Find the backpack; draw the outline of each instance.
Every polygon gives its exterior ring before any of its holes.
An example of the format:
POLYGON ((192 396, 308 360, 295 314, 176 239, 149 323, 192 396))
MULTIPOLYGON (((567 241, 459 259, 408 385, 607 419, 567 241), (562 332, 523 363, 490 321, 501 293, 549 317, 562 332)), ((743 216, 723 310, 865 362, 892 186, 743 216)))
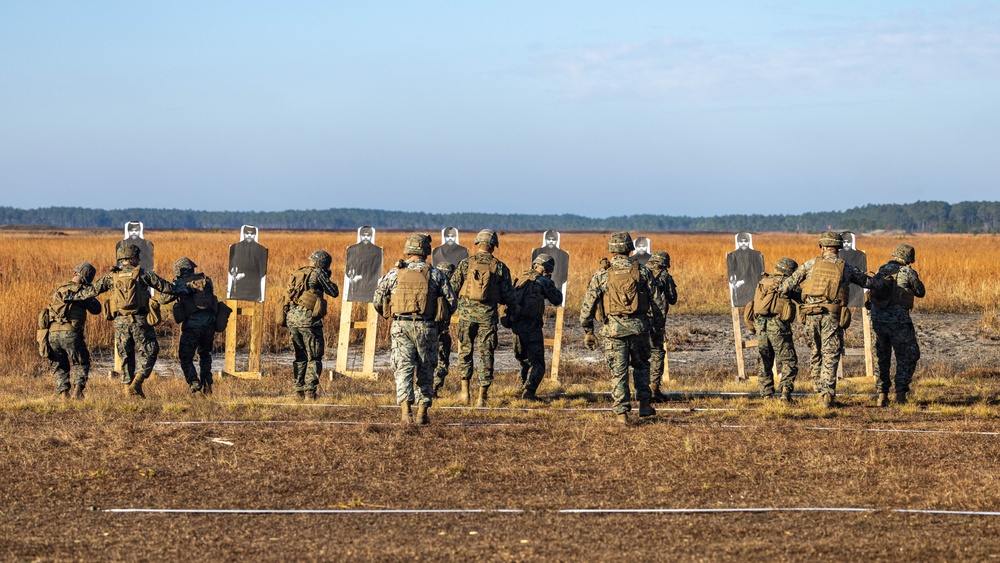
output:
POLYGON ((148 310, 149 294, 144 288, 140 288, 139 279, 141 268, 134 268, 129 271, 118 271, 114 273, 114 281, 110 301, 110 309, 112 314, 134 315, 144 309, 148 310))
POLYGON ((459 295, 475 301, 484 302, 489 301, 498 302, 500 297, 500 286, 497 274, 498 262, 496 258, 491 256, 488 262, 480 262, 473 257, 469 259, 467 275, 461 288, 459 295))
POLYGON ((538 276, 537 272, 529 271, 523 274, 515 281, 514 286, 516 301, 520 306, 520 311, 519 316, 536 319, 540 319, 543 317, 545 308, 544 299, 540 288, 535 280, 538 276))
POLYGON ((306 266, 296 270, 292 275, 288 289, 286 293, 286 301, 288 306, 296 305, 307 311, 311 311, 313 318, 323 318, 326 314, 326 301, 317 290, 310 290, 308 287, 308 280, 313 271, 317 269, 312 266, 306 266))
POLYGON ((879 309, 887 307, 891 304, 897 304, 908 310, 913 308, 914 302, 914 296, 911 290, 905 289, 898 285, 898 276, 901 266, 897 263, 891 262, 880 267, 873 277, 873 282, 867 296, 870 303, 879 309))
POLYGON ((603 296, 605 314, 609 316, 630 316, 636 314, 646 314, 649 309, 649 300, 648 289, 640 285, 640 275, 639 264, 632 262, 629 269, 622 270, 611 268, 607 270, 608 280, 608 289, 603 296))

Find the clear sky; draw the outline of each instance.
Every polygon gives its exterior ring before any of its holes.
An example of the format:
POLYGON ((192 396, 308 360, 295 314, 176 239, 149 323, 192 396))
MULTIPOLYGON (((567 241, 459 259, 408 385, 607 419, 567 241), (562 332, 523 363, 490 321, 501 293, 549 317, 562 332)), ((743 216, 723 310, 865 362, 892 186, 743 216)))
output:
POLYGON ((246 1, 94 2, 38 0, 0 2, 0 206, 172 207, 214 210, 267 210, 360 207, 407 210, 535 213, 704 215, 838 210, 871 203, 1000 199, 1000 2, 840 0, 836 2, 728 1, 556 1, 290 2, 246 1))

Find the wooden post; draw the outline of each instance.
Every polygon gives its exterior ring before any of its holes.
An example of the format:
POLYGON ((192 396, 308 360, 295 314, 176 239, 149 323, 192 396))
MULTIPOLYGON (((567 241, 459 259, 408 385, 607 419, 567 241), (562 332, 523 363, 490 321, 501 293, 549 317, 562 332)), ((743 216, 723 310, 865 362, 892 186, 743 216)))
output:
POLYGON ((263 336, 264 304, 260 302, 251 302, 227 300, 227 305, 234 311, 226 329, 224 370, 219 375, 224 376, 231 376, 246 379, 261 379, 263 375, 261 369, 261 347, 263 336), (250 337, 248 357, 248 367, 246 371, 238 371, 236 366, 237 338, 237 328, 239 316, 250 316, 250 337))
POLYGON ((556 313, 554 338, 544 340, 544 346, 552 346, 553 350, 550 368, 550 376, 553 381, 559 383, 559 367, 561 355, 561 351, 564 321, 565 307, 558 307, 556 313))
POLYGON ((737 361, 738 380, 744 380, 748 378, 745 370, 744 351, 748 348, 755 348, 757 345, 757 340, 744 340, 742 336, 741 316, 739 307, 732 307, 732 317, 734 329, 734 335, 735 349, 737 361))
MULTIPOLYGON (((374 369, 375 351, 378 321, 378 315, 374 307, 374 303, 368 303, 365 320, 352 322, 353 302, 346 301, 346 292, 341 304, 341 315, 337 349, 336 372, 349 377, 356 377, 376 380, 378 376, 374 369), (350 337, 352 329, 365 330, 365 338, 361 370, 348 370, 348 357, 350 349, 350 337)), ((335 371, 330 371, 329 376, 331 381, 334 377, 335 371)))
POLYGON ((853 348, 844 348, 842 355, 838 364, 837 379, 849 379, 850 377, 844 375, 844 361, 846 356, 864 356, 865 360, 865 376, 874 379, 874 367, 872 353, 872 331, 870 313, 865 307, 854 308, 855 315, 859 314, 862 318, 863 342, 863 349, 853 348))

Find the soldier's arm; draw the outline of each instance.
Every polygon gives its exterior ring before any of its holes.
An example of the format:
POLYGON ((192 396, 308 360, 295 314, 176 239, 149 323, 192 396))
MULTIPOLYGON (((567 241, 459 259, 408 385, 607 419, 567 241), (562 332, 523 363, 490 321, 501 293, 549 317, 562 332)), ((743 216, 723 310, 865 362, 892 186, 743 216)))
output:
POLYGON ((172 295, 186 295, 194 291, 190 288, 188 288, 186 284, 180 280, 169 282, 153 272, 145 270, 141 270, 141 279, 146 285, 153 288, 158 291, 172 295))
POLYGON ((461 291, 468 268, 468 257, 459 262, 452 275, 450 280, 450 284, 454 292, 457 293, 461 291))
POLYGON ((373 299, 373 304, 376 311, 379 315, 384 317, 384 305, 388 297, 390 297, 397 278, 397 270, 395 267, 379 280, 373 299))
POLYGON ((665 273, 665 282, 662 288, 667 305, 675 305, 677 302, 677 292, 676 285, 672 277, 669 273, 665 273))
POLYGON ((331 279, 329 270, 314 269, 314 278, 322 292, 334 298, 339 297, 339 290, 336 284, 331 279))
POLYGON ((871 287, 872 281, 870 277, 853 265, 845 263, 845 271, 844 269, 845 277, 848 282, 862 287, 869 288, 871 287))
POLYGON ((594 333, 594 320, 596 303, 602 298, 603 294, 600 285, 599 273, 595 273, 590 281, 581 306, 580 319, 581 325, 586 333, 594 333))
POLYGON ((72 292, 67 292, 63 297, 64 302, 77 301, 85 301, 109 290, 113 284, 113 279, 111 274, 106 274, 90 285, 81 284, 80 289, 72 292))
POLYGON ((786 277, 779 286, 778 291, 782 295, 787 296, 804 280, 808 271, 806 266, 808 262, 801 265, 790 275, 786 277))
POLYGON ((659 326, 664 323, 664 317, 667 306, 665 296, 659 285, 655 280, 650 270, 640 265, 640 274, 647 286, 649 293, 650 316, 651 316, 655 325, 659 326))
POLYGON ((925 286, 919 278, 918 273, 913 269, 908 266, 904 266, 901 270, 901 273, 905 273, 905 280, 901 285, 913 292, 914 297, 921 298, 925 297, 925 286))
POLYGON ((501 295, 500 302, 510 307, 514 307, 515 311, 517 308, 517 297, 511 277, 510 270, 505 265, 499 264, 497 273, 500 278, 500 289, 501 295))
POLYGON ((563 303, 563 295, 561 291, 549 277, 538 278, 546 280, 543 284, 544 296, 552 305, 559 306, 563 303))
POLYGON ((439 286, 441 295, 448 307, 450 312, 454 312, 457 307, 457 298, 455 293, 452 289, 451 284, 447 276, 441 271, 434 268, 431 274, 433 278, 437 281, 439 286))

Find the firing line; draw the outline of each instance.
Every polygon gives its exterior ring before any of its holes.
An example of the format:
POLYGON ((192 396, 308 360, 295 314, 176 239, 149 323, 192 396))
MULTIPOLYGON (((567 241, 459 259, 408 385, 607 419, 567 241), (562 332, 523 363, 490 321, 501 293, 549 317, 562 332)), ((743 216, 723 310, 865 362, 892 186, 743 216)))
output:
POLYGON ((925 509, 888 509, 865 507, 731 507, 727 508, 633 508, 611 509, 595 508, 546 510, 502 509, 171 509, 149 508, 123 508, 101 509, 101 512, 119 514, 258 515, 398 515, 421 514, 507 514, 520 515, 541 512, 554 512, 560 515, 647 515, 652 514, 673 515, 722 514, 803 513, 883 513, 958 516, 1000 517, 1000 511, 972 511, 925 509))

